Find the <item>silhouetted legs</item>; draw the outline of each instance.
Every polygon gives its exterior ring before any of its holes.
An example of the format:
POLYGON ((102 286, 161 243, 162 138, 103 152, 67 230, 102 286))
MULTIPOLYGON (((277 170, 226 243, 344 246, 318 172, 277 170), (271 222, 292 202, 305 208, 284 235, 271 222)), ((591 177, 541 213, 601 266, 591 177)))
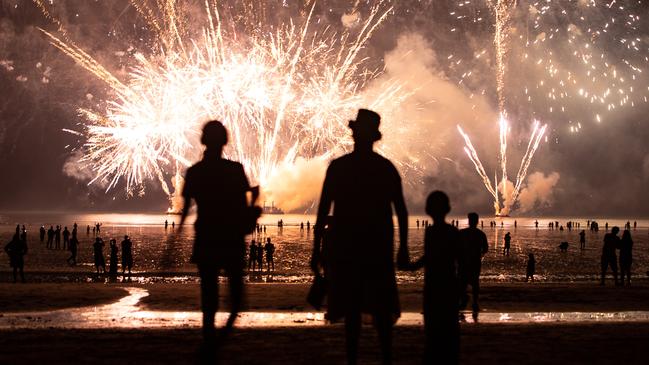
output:
POLYGON ((424 309, 425 348, 423 364, 457 364, 459 360, 459 340, 460 336, 458 318, 458 311, 452 307, 450 302, 449 307, 445 308, 438 306, 424 309))
POLYGON ((625 277, 626 279, 627 286, 631 284, 631 263, 621 262, 620 263, 620 269, 621 273, 620 284, 624 285, 625 281, 625 277))
POLYGON ((461 295, 460 302, 460 308, 461 310, 465 309, 468 303, 469 297, 467 293, 467 286, 471 285, 472 293, 472 305, 473 317, 476 318, 479 311, 479 292, 480 288, 479 283, 479 275, 477 276, 473 274, 466 274, 460 276, 460 291, 461 295))
MULTIPOLYGON (((361 329, 361 314, 359 310, 345 314, 346 356, 348 365, 355 365, 358 361, 358 346, 361 329)), ((375 326, 377 331, 382 360, 382 364, 387 365, 392 364, 392 339, 393 317, 389 312, 384 314, 378 314, 373 316, 375 326)))
POLYGON ((380 348, 382 357, 382 364, 387 365, 392 364, 392 333, 393 321, 392 314, 387 313, 383 314, 374 316, 375 325, 378 333, 379 341, 380 348))
POLYGON ((25 280, 24 273, 22 265, 15 265, 13 268, 13 275, 14 283, 18 282, 17 281, 17 276, 19 270, 20 273, 21 280, 24 284, 25 280))
POLYGON ((618 272, 617 261, 615 257, 602 256, 601 261, 601 285, 604 285, 605 281, 606 272, 609 266, 610 266, 612 271, 613 271, 614 279, 615 284, 618 285, 618 272))
POLYGON ((351 313, 347 313, 345 317, 345 333, 346 349, 347 365, 357 365, 358 349, 358 344, 360 335, 361 327, 361 316, 360 312, 355 312, 351 313))
MULTIPOLYGON (((218 310, 218 296, 219 288, 218 284, 219 268, 200 266, 199 271, 201 279, 201 302, 203 314, 203 336, 206 343, 216 341, 215 317, 218 310)), ((237 316, 241 309, 243 293, 243 275, 241 270, 234 270, 225 270, 228 277, 228 282, 230 298, 230 314, 222 332, 223 335, 230 334, 237 316)))

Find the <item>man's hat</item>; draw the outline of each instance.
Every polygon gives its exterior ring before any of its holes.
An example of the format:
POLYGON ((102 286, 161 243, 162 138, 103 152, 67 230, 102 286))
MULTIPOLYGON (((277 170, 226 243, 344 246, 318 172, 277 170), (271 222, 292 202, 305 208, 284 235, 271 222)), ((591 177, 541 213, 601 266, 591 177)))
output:
POLYGON ((379 114, 373 111, 365 109, 359 109, 355 120, 350 120, 348 125, 352 130, 356 136, 360 136, 368 138, 373 141, 377 141, 381 139, 381 133, 379 132, 380 116, 379 114))

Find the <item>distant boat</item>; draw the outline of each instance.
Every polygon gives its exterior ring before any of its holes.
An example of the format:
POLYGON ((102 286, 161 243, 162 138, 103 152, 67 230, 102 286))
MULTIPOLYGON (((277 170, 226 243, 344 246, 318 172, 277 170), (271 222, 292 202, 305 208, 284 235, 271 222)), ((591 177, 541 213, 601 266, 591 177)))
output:
POLYGON ((274 200, 271 204, 271 206, 267 206, 265 201, 262 210, 263 214, 277 215, 281 215, 285 213, 284 212, 283 210, 279 208, 274 206, 274 200))

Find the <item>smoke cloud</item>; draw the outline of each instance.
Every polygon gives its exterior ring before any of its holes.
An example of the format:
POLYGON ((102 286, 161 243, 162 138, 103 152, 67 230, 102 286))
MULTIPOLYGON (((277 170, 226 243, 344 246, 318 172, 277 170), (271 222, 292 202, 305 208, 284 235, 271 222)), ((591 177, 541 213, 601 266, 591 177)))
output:
POLYGON ((526 187, 522 189, 519 197, 520 211, 523 212, 527 212, 542 207, 548 207, 552 202, 554 189, 558 182, 560 177, 560 173, 554 172, 547 175, 541 172, 534 172, 528 176, 526 187))

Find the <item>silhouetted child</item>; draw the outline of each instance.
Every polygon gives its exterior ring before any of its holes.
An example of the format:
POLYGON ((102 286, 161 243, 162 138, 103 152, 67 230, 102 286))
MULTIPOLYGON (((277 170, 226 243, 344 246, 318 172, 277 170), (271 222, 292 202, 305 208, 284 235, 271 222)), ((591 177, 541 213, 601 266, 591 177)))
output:
POLYGON ((450 211, 450 204, 447 195, 440 191, 435 191, 428 196, 426 204, 426 213, 433 218, 433 225, 426 227, 424 242, 424 256, 411 266, 415 269, 423 266, 425 270, 424 283, 424 324, 426 337, 424 363, 431 364, 440 361, 445 364, 458 364, 460 332, 458 318, 459 310, 458 281, 458 275, 457 271, 460 246, 460 234, 456 228, 445 222, 445 217, 450 211))
POLYGON ((536 263, 535 258, 533 253, 529 253, 528 258, 527 264, 526 277, 525 281, 528 282, 528 280, 534 281, 535 267, 536 263))
POLYGON ((509 256, 511 244, 511 236, 510 232, 507 232, 504 237, 504 242, 503 255, 505 255, 509 256))

